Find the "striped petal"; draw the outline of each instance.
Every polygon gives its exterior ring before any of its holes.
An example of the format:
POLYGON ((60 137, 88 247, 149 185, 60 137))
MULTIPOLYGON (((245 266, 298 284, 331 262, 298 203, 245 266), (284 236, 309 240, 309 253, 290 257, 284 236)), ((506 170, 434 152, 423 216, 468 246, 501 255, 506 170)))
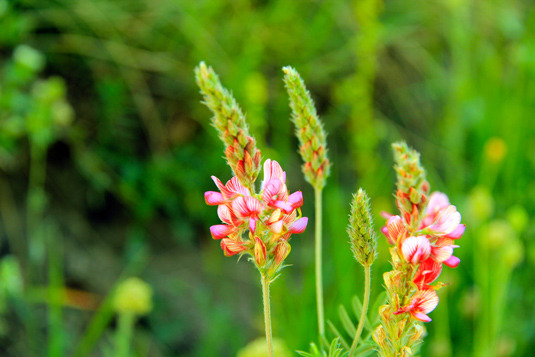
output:
POLYGON ((221 240, 221 248, 223 249, 225 257, 226 256, 232 256, 244 251, 248 248, 241 242, 236 241, 231 239, 226 238, 221 240))
POLYGON ((402 248, 402 252, 405 259, 413 264, 418 264, 423 261, 427 260, 427 259, 431 253, 431 246, 429 240, 424 236, 420 236, 416 237, 412 236, 407 238, 403 243, 402 248))
POLYGON ((460 225, 461 217, 455 206, 451 205, 445 209, 440 211, 437 216, 435 222, 427 228, 433 231, 438 235, 446 235, 452 233, 460 225))
POLYGON ((449 245, 445 245, 447 246, 432 247, 432 254, 434 258, 437 262, 441 263, 445 261, 451 257, 453 253, 453 246, 449 245))
POLYGON ((234 231, 236 229, 232 226, 228 225, 224 224, 225 225, 214 225, 210 227, 210 231, 214 239, 221 239, 226 237, 234 231))
POLYGON ((208 205, 218 205, 222 204, 226 201, 225 200, 222 194, 218 192, 212 191, 208 191, 204 193, 205 199, 205 200, 208 205))
POLYGON ((308 218, 306 217, 302 217, 297 220, 290 226, 288 231, 293 234, 299 234, 303 232, 306 228, 308 222, 308 218))

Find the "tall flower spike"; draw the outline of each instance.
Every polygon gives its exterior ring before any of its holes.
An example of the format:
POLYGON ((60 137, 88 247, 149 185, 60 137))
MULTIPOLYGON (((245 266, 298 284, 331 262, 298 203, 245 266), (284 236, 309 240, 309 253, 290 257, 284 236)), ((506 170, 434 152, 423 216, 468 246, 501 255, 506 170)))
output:
POLYGON ((377 237, 374 230, 373 220, 371 215, 369 198, 364 190, 360 188, 353 198, 347 231, 350 237, 351 248, 356 260, 363 266, 371 266, 376 258, 377 252, 377 237))
POLYGON ((410 227, 417 229, 420 223, 420 215, 423 211, 427 203, 429 190, 429 185, 426 179, 425 169, 420 165, 420 154, 416 151, 409 148, 405 142, 400 142, 392 144, 394 155, 395 164, 394 168, 397 174, 397 182, 396 184, 398 189, 396 193, 397 200, 397 205, 402 214, 402 217, 410 227))
POLYGON ((292 120, 296 127, 296 134, 300 143, 300 153, 304 161, 303 170, 306 180, 316 188, 322 189, 325 185, 328 176, 330 171, 330 163, 327 157, 326 140, 326 135, 321 122, 318 117, 312 98, 307 90, 303 81, 295 69, 289 66, 283 68, 284 74, 284 80, 290 100, 290 106, 292 110, 292 120))
POLYGON ((261 153, 256 147, 255 140, 249 133, 243 112, 230 92, 222 86, 219 78, 212 68, 201 62, 195 69, 196 81, 204 97, 204 103, 213 113, 212 123, 218 131, 221 139, 226 146, 225 154, 229 165, 237 177, 247 188, 252 189, 254 183, 261 169, 261 153))

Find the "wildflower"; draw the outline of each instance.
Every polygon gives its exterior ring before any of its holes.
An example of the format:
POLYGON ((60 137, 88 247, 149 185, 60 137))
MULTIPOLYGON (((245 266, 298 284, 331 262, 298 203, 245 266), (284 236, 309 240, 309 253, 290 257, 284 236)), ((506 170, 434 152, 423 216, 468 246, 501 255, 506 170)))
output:
POLYGON ((414 284, 421 290, 430 288, 429 284, 430 284, 436 280, 440 274, 442 270, 442 264, 438 262, 432 258, 428 258, 428 259, 422 262, 419 267, 413 280, 414 284))
POLYGON ((397 241, 401 241, 406 237, 408 233, 400 217, 401 216, 391 216, 388 220, 385 227, 384 226, 381 230, 389 240, 389 243, 395 245, 397 241))
POLYGON ((233 210, 239 218, 249 218, 249 229, 254 235, 256 227, 256 223, 259 219, 259 215, 263 210, 263 206, 261 202, 257 199, 253 197, 249 196, 241 196, 232 201, 232 207, 233 210))
POLYGON ((424 261, 430 256, 431 252, 431 245, 428 239, 424 236, 420 236, 416 237, 413 236, 406 239, 403 243, 402 248, 402 252, 405 259, 409 262, 413 264, 418 264, 422 261, 424 261))
POLYGON ((393 313, 396 315, 406 312, 410 313, 412 317, 420 321, 426 322, 430 322, 432 320, 426 315, 433 311, 436 307, 438 305, 439 299, 435 291, 431 289, 427 289, 425 290, 419 290, 412 298, 410 304, 393 313))
POLYGON ((247 245, 243 242, 240 242, 236 240, 228 238, 225 238, 221 240, 221 247, 223 251, 225 256, 229 257, 235 255, 244 251, 248 249, 247 245))

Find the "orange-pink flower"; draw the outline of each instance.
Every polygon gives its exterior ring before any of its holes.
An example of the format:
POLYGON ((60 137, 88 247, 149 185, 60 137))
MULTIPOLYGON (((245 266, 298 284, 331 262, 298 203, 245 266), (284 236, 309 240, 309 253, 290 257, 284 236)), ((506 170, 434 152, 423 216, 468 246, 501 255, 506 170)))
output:
POLYGON ((248 249, 246 244, 244 242, 240 242, 229 238, 225 238, 221 240, 221 247, 223 251, 225 256, 232 256, 242 252, 248 249))
POLYGON ((410 313, 414 318, 420 321, 426 322, 430 322, 432 320, 427 315, 435 309, 438 304, 439 300, 438 296, 435 290, 431 289, 424 290, 420 290, 415 293, 408 305, 393 313, 396 315, 406 312, 410 313))

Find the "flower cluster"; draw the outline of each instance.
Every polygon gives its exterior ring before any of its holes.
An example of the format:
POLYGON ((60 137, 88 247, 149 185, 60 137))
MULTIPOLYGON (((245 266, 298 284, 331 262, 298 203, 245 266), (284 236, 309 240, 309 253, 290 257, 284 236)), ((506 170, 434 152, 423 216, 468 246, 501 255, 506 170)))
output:
POLYGON ((288 242, 292 234, 302 233, 306 228, 308 221, 308 217, 299 217, 300 209, 303 203, 302 193, 299 191, 289 194, 286 184, 286 174, 277 162, 269 159, 264 162, 264 178, 261 185, 261 192, 257 195, 245 186, 235 176, 224 185, 218 178, 211 176, 220 192, 209 191, 204 194, 207 205, 218 205, 218 215, 223 224, 215 225, 210 228, 213 239, 221 239, 221 246, 226 256, 247 253, 251 255, 260 271, 266 272, 273 277, 280 269, 291 248, 288 242))
POLYGON ((429 184, 425 178, 425 171, 420 164, 419 153, 407 147, 406 143, 395 143, 393 147, 396 164, 397 180, 396 203, 399 210, 399 215, 384 214, 388 220, 382 231, 392 246, 390 250, 392 260, 393 270, 383 274, 388 296, 388 304, 380 308, 382 323, 375 331, 373 336, 380 348, 380 356, 403 355, 413 355, 412 347, 422 340, 423 327, 418 323, 432 321, 428 314, 435 309, 439 301, 436 291, 442 284, 430 285, 435 282, 441 273, 443 265, 455 268, 460 263, 460 259, 453 255, 454 248, 458 247, 455 243, 464 233, 465 225, 461 223, 461 216, 455 206, 451 205, 447 196, 439 191, 429 195, 429 184))
POLYGON ((460 259, 453 255, 453 249, 459 247, 453 243, 462 236, 466 226, 460 223, 461 217, 455 206, 451 205, 446 194, 435 192, 430 195, 428 205, 422 218, 420 228, 412 234, 400 216, 391 216, 382 230, 391 244, 395 245, 404 260, 401 264, 409 264, 416 268, 416 272, 412 281, 418 292, 407 306, 400 308, 395 314, 408 312, 418 320, 426 322, 432 321, 426 314, 434 310, 438 303, 438 299, 434 287, 430 286, 438 277, 442 270, 442 264, 454 268, 459 264, 460 259))

